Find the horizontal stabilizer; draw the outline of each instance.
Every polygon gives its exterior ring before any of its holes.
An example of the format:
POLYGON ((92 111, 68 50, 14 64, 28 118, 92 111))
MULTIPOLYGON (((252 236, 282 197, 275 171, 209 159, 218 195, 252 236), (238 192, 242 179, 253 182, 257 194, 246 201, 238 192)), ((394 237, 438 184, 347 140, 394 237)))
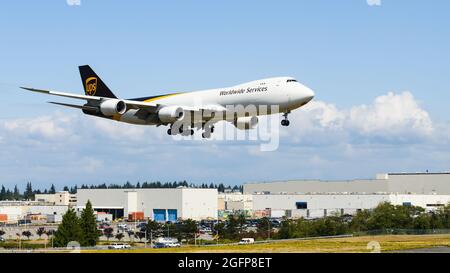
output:
POLYGON ((56 102, 48 102, 48 103, 70 107, 84 110, 93 111, 98 111, 98 108, 90 106, 82 105, 77 105, 64 103, 56 102))

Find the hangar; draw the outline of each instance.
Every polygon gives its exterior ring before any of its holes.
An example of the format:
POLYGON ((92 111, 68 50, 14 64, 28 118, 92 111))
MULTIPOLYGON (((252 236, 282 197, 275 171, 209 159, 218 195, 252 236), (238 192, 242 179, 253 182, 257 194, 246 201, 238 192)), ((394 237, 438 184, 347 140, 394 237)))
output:
POLYGON ((434 195, 412 194, 378 194, 374 193, 370 194, 335 194, 257 194, 253 195, 253 213, 273 217, 280 217, 297 218, 301 217, 308 218, 316 218, 330 216, 349 215, 353 215, 361 210, 374 208, 381 203, 388 202, 394 205, 411 206, 423 207, 427 211, 433 211, 450 203, 450 195, 434 195))
POLYGON ((385 174, 377 174, 375 179, 338 180, 316 180, 312 179, 306 180, 296 180, 252 183, 244 184, 244 194, 266 193, 275 194, 279 193, 296 194, 323 193, 358 193, 362 194, 371 193, 386 193, 409 194, 433 194, 450 195, 450 173, 389 173, 385 174))
POLYGON ((251 208, 253 217, 259 217, 263 216, 296 218, 300 217, 311 218, 322 217, 335 214, 341 215, 346 214, 354 214, 360 210, 373 208, 384 201, 395 205, 418 206, 430 211, 447 205, 450 201, 450 173, 388 173, 386 174, 379 174, 373 179, 340 180, 336 181, 312 180, 298 180, 252 183, 244 184, 243 196, 252 195, 251 208))
POLYGON ((218 196, 217 189, 181 188, 168 188, 158 189, 154 188, 148 189, 78 189, 77 194, 77 210, 81 212, 88 200, 92 203, 94 210, 100 212, 106 212, 112 214, 114 218, 127 218, 129 214, 143 213, 144 217, 157 221, 172 221, 190 219, 196 220, 209 219, 217 219, 217 202, 218 196))

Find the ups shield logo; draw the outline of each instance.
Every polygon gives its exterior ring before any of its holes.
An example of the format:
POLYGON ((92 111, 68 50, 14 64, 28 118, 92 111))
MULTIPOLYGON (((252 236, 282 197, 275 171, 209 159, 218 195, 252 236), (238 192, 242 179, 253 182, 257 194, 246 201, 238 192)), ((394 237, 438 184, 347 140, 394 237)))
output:
POLYGON ((94 96, 96 94, 97 88, 97 78, 95 77, 88 77, 85 82, 85 86, 86 94, 90 96, 94 96))

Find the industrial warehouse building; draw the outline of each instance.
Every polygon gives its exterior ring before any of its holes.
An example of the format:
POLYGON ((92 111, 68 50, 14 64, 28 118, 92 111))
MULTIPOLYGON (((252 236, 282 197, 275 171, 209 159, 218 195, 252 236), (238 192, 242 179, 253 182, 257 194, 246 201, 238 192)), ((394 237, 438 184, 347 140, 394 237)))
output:
POLYGON ((328 181, 320 180, 300 180, 252 183, 244 184, 244 194, 267 193, 296 193, 300 194, 315 193, 387 193, 410 194, 433 194, 450 195, 450 173, 391 173, 389 174, 378 174, 375 179, 359 180, 346 180, 336 181, 332 180, 328 181))
POLYGON ((165 188, 163 189, 78 189, 77 194, 77 210, 81 212, 88 200, 91 202, 95 211, 109 213, 113 215, 114 219, 121 218, 126 218, 130 215, 143 212, 144 217, 158 221, 174 221, 182 219, 191 219, 195 220, 210 219, 217 219, 218 203, 218 196, 217 189, 208 189, 186 188, 181 187, 172 189, 165 188))
POLYGON ((51 203, 36 201, 0 201, 0 223, 15 223, 21 220, 36 220, 40 222, 47 222, 48 217, 53 222, 55 217, 61 217, 68 210, 69 206, 65 205, 54 205, 51 203))
POLYGON ((244 185, 244 195, 252 194, 252 212, 254 216, 284 217, 297 218, 301 217, 310 218, 322 217, 332 215, 354 214, 360 210, 373 208, 383 202, 389 202, 394 205, 419 206, 427 210, 432 210, 450 204, 450 173, 391 173, 391 174, 378 174, 375 179, 369 180, 330 181, 314 180, 281 181, 277 182, 251 183, 244 185))
POLYGON ((379 203, 388 202, 394 205, 415 206, 419 206, 429 211, 444 206, 450 202, 450 195, 428 195, 406 194, 305 194, 301 195, 293 194, 262 194, 258 195, 253 195, 253 215, 257 214, 270 217, 307 218, 315 218, 336 215, 352 215, 361 210, 375 208, 379 203))

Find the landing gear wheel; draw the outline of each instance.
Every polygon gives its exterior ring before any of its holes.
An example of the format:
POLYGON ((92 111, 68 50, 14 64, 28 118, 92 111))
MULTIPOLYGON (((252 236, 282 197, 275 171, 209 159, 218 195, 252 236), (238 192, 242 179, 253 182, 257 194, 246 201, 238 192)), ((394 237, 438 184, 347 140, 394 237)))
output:
POLYGON ((211 137, 211 133, 205 131, 205 132, 202 133, 202 138, 210 138, 211 137))
POLYGON ((289 126, 290 125, 290 121, 288 120, 282 120, 281 123, 282 126, 289 126))
POLYGON ((214 129, 215 129, 213 125, 207 126, 206 127, 204 123, 202 127, 203 128, 204 132, 203 130, 202 137, 205 138, 210 138, 212 133, 214 133, 214 129))
POLYGON ((194 130, 192 129, 191 128, 190 133, 191 136, 194 135, 194 130))
POLYGON ((289 113, 288 112, 283 114, 284 119, 281 121, 281 125, 284 126, 288 126, 290 125, 290 121, 288 119, 288 115, 289 113))
POLYGON ((168 135, 172 135, 172 130, 170 129, 168 129, 167 132, 168 135))

